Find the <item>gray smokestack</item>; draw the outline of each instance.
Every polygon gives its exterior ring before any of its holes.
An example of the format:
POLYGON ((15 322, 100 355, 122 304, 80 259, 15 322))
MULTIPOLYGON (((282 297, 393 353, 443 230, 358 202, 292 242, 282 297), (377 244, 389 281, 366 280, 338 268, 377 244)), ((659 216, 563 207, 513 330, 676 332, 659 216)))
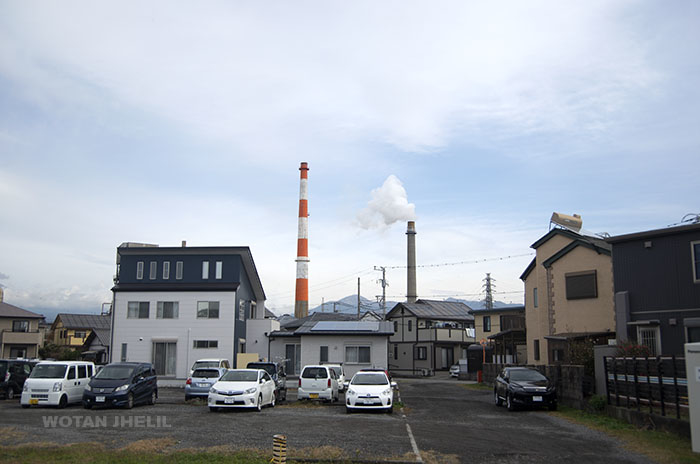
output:
POLYGON ((415 303, 417 299, 416 278, 416 255, 415 238, 416 234, 415 225, 415 221, 408 221, 406 234, 407 238, 407 303, 415 303))

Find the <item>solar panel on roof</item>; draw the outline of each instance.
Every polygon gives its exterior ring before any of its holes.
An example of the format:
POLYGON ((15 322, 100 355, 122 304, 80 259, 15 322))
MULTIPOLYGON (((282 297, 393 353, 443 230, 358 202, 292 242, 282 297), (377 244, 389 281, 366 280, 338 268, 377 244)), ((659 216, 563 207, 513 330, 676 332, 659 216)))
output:
POLYGON ((379 322, 365 321, 320 321, 310 330, 315 331, 378 331, 379 327, 379 322))

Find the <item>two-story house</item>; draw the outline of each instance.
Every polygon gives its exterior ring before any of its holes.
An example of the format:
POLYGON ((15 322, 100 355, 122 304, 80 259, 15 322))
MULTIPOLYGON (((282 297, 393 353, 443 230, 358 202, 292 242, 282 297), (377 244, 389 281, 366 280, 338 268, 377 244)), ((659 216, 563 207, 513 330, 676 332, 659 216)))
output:
POLYGON ((549 364, 566 362, 574 342, 585 341, 596 344, 604 344, 615 335, 611 246, 600 238, 580 234, 570 230, 556 227, 530 246, 536 250, 536 255, 520 277, 524 281, 527 350, 528 364, 549 364))
POLYGON ((470 312, 471 308, 462 302, 426 300, 420 299, 413 303, 397 303, 387 315, 387 320, 394 325, 394 333, 389 340, 389 370, 399 375, 419 375, 440 370, 447 370, 461 358, 467 358, 466 349, 475 342, 474 331, 474 317, 470 312))
POLYGON ((110 325, 110 317, 105 315, 59 313, 56 317, 50 328, 51 335, 50 338, 52 343, 59 346, 77 349, 82 348, 86 340, 94 330, 105 330, 109 331, 110 325))
POLYGON ((608 239, 608 243, 612 244, 612 254, 614 274, 615 304, 619 342, 631 340, 648 347, 651 355, 684 355, 684 343, 700 342, 700 223, 617 236, 608 239))
POLYGON ((478 342, 485 341, 491 344, 493 348, 494 363, 523 364, 527 363, 527 349, 525 315, 525 306, 510 306, 490 309, 472 309, 470 313, 475 317, 475 335, 478 342))
POLYGON ((34 358, 38 357, 38 350, 43 344, 43 337, 39 330, 39 324, 45 316, 28 311, 7 303, 3 302, 3 295, 0 288, 0 358, 4 359, 11 358, 34 358))
MULTIPOLYGON (((159 377, 183 379, 188 375, 190 367, 198 359, 211 358, 228 359, 234 366, 238 353, 256 352, 268 344, 251 342, 255 346, 253 351, 247 344, 249 322, 258 320, 262 323, 273 320, 265 318, 265 295, 249 247, 186 247, 184 241, 182 247, 162 247, 130 243, 123 244, 117 248, 117 272, 114 280, 112 312, 111 361, 131 361, 152 362, 159 377)), ((264 324, 256 324, 258 330, 263 330, 264 324)), ((263 338, 253 334, 255 341, 263 338)))

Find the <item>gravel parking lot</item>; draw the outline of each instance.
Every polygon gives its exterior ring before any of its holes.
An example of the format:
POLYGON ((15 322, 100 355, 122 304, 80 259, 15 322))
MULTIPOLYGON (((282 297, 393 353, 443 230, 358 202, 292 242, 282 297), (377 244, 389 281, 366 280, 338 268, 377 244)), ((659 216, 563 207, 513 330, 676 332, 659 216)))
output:
POLYGON ((161 389, 158 403, 154 406, 138 406, 131 410, 115 409, 84 409, 80 406, 70 406, 65 409, 41 408, 21 409, 17 400, 0 401, 1 427, 14 427, 13 434, 0 434, 2 444, 46 442, 58 443, 101 442, 114 447, 122 447, 131 442, 146 439, 172 438, 178 448, 201 448, 220 445, 271 449, 273 434, 287 435, 290 451, 327 445, 343 449, 350 456, 379 459, 394 458, 415 459, 416 448, 424 455, 438 456, 437 462, 466 462, 495 463, 559 461, 567 460, 572 463, 594 462, 649 463, 646 458, 625 451, 618 442, 602 434, 557 418, 544 411, 512 412, 493 406, 490 392, 466 390, 455 380, 399 379, 401 400, 406 404, 405 414, 360 413, 346 414, 342 400, 334 404, 306 405, 296 402, 295 391, 289 390, 289 403, 261 411, 233 410, 211 413, 204 403, 186 404, 183 389, 161 389))

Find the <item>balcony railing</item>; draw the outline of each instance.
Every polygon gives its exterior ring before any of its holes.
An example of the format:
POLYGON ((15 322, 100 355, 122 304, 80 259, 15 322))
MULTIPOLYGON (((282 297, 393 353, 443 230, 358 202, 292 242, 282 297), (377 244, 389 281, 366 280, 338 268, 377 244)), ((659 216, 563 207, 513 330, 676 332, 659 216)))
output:
POLYGON ((0 343, 7 345, 8 344, 30 344, 28 345, 40 344, 42 339, 42 335, 39 331, 17 332, 10 330, 4 330, 0 331, 0 343))

